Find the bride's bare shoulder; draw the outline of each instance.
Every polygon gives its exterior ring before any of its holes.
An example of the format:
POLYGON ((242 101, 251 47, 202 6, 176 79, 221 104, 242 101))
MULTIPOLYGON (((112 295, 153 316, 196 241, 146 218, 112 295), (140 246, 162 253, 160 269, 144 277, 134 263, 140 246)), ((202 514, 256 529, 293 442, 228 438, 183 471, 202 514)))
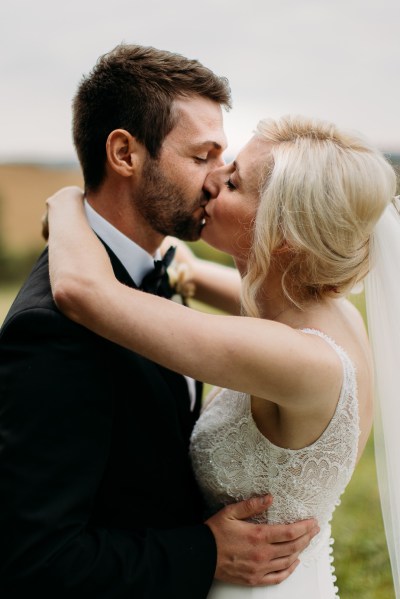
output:
POLYGON ((363 314, 361 312, 354 303, 353 303, 348 299, 343 299, 342 304, 342 309, 344 314, 356 328, 358 328, 360 332, 363 331, 366 333, 366 325, 363 314))
POLYGON ((366 366, 366 372, 369 372, 371 365, 371 351, 366 322, 365 317, 359 309, 350 300, 344 300, 342 307, 343 320, 340 328, 340 332, 342 337, 342 345, 352 357, 357 366, 359 372, 363 372, 366 366))

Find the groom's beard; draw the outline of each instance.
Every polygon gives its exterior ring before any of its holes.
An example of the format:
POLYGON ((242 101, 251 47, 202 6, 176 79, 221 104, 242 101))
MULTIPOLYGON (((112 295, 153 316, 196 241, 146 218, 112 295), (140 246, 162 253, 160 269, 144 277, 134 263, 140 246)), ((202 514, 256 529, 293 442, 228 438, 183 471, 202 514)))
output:
POLYGON ((204 212, 203 208, 206 198, 203 192, 194 200, 188 197, 178 184, 169 180, 161 169, 157 160, 147 158, 144 164, 141 180, 135 190, 136 202, 136 208, 153 229, 163 235, 170 235, 188 241, 194 241, 199 239, 204 225, 204 212))

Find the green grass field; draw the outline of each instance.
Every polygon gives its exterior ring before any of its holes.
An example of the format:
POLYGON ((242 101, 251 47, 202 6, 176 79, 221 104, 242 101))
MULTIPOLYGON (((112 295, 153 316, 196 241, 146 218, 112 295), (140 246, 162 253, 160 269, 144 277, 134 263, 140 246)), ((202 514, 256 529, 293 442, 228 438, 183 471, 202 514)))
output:
MULTIPOLYGON (((395 599, 380 509, 374 459, 373 436, 372 434, 365 451, 358 465, 352 480, 342 497, 342 501, 336 510, 332 523, 333 535, 335 539, 334 552, 336 575, 341 599, 395 599)), ((15 288, 0 289, 0 321, 1 323, 16 292, 15 288)), ((363 313, 362 296, 353 300, 363 313)), ((300 597, 292 599, 304 599, 300 597)))

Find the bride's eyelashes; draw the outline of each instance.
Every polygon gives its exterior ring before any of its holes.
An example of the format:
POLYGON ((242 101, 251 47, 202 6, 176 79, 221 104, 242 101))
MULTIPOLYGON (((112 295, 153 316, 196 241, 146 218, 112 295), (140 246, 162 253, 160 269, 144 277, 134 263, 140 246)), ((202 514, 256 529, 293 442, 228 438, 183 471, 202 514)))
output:
POLYGON ((225 186, 231 191, 237 190, 236 189, 236 187, 232 182, 230 178, 225 182, 225 186))

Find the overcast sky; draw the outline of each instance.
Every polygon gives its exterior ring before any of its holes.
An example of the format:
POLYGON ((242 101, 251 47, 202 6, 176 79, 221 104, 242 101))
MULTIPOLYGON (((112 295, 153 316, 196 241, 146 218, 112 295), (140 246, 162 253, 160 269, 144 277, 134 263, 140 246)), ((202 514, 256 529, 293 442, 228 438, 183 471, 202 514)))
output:
POLYGON ((330 119, 342 126, 360 131, 386 151, 400 151, 400 0, 201 0, 113 0, 0 0, 0 160, 75 160, 75 154, 71 138, 71 101, 81 77, 91 69, 98 57, 122 41, 143 44, 174 51, 199 60, 219 74, 229 77, 234 101, 233 110, 225 116, 225 124, 232 155, 248 140, 258 120, 265 116, 278 116, 291 112, 330 119))

